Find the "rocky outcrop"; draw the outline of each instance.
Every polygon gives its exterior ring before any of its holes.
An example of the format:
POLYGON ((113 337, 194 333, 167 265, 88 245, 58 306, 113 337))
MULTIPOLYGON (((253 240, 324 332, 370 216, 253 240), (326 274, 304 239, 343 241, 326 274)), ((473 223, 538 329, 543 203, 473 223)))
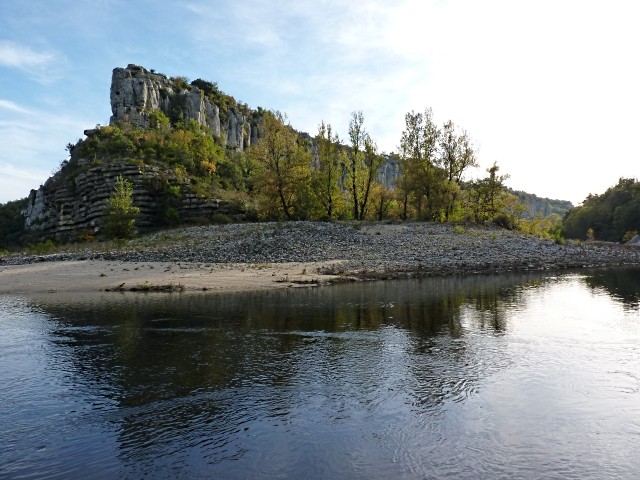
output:
POLYGON ((105 214, 106 201, 112 195, 117 177, 122 176, 133 183, 133 204, 141 209, 136 219, 136 227, 141 230, 176 221, 185 222, 210 221, 215 214, 223 214, 235 220, 244 220, 244 213, 237 203, 205 198, 194 193, 189 184, 176 177, 172 170, 156 166, 143 166, 127 161, 113 161, 104 164, 82 161, 77 165, 65 167, 37 190, 32 190, 29 196, 27 208, 23 211, 26 229, 39 232, 44 235, 72 239, 85 233, 94 234, 100 231, 106 219, 105 214), (73 174, 68 171, 73 168, 78 169, 73 174))
POLYGON ((640 235, 636 235, 627 242, 627 245, 637 246, 640 247, 640 235))
MULTIPOLYGON (((106 200, 112 195, 116 177, 122 176, 134 184, 133 203, 140 208, 140 214, 136 220, 137 227, 142 230, 156 226, 187 222, 210 222, 215 215, 223 214, 234 220, 244 219, 246 209, 235 202, 227 202, 196 194, 188 178, 184 180, 176 176, 175 170, 167 165, 114 158, 83 158, 72 152, 71 160, 42 186, 30 193, 27 207, 23 212, 26 230, 66 238, 77 237, 85 232, 93 234, 100 231, 105 221, 106 200)), ((211 129, 212 134, 230 150, 244 150, 258 141, 262 110, 253 111, 217 89, 217 85, 200 80, 187 84, 184 78, 171 78, 135 65, 129 65, 125 68, 114 68, 110 93, 112 113, 110 124, 125 122, 145 128, 151 128, 155 112, 161 112, 173 122, 189 118, 211 129)), ((388 156, 379 172, 379 179, 387 188, 392 188, 399 174, 399 166, 396 157, 388 156)), ((316 155, 313 137, 300 132, 302 139, 316 155)), ((98 129, 87 129, 84 134, 89 138, 97 134, 98 129)))
POLYGON ((228 148, 244 150, 257 140, 258 131, 257 122, 250 109, 231 104, 218 105, 202 90, 196 86, 190 85, 183 81, 171 79, 164 75, 149 71, 142 67, 130 64, 125 68, 117 68, 113 70, 110 94, 112 114, 109 123, 128 122, 145 128, 149 127, 151 113, 159 110, 170 118, 194 119, 199 124, 210 128, 214 136, 219 138, 228 148))

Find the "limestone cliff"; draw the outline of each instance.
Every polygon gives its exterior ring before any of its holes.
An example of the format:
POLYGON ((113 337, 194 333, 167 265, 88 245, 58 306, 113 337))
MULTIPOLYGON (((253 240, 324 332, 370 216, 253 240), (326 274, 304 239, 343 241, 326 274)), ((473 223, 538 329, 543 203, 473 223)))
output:
POLYGON ((73 239, 84 233, 93 234, 99 232, 105 220, 106 200, 112 195, 116 178, 121 175, 133 183, 134 204, 140 208, 140 213, 136 218, 136 226, 141 230, 175 221, 187 222, 210 221, 215 214, 224 214, 231 219, 244 220, 243 206, 236 203, 213 199, 195 193, 187 180, 178 178, 171 169, 160 166, 139 165, 126 160, 98 163, 82 160, 76 165, 66 165, 37 190, 32 190, 28 198, 27 208, 23 211, 26 229, 63 238, 73 239))
MULTIPOLYGON (((69 239, 88 233, 98 233, 104 223, 106 201, 112 194, 116 178, 121 175, 134 184, 133 199, 140 212, 136 220, 136 227, 141 230, 170 223, 187 222, 211 222, 218 213, 235 220, 243 220, 250 209, 239 201, 225 201, 215 198, 221 191, 204 190, 195 178, 183 178, 169 161, 133 155, 126 148, 104 154, 88 153, 77 147, 97 139, 99 144, 102 127, 84 131, 87 138, 70 147, 71 157, 56 174, 37 190, 31 190, 27 206, 23 212, 26 230, 69 239)), ((210 129, 218 145, 224 145, 227 151, 243 150, 257 142, 263 113, 261 109, 254 111, 217 89, 217 85, 199 79, 188 84, 182 77, 171 78, 135 65, 129 65, 125 68, 114 68, 110 92, 112 113, 110 124, 128 123, 144 128, 152 127, 155 112, 161 111, 173 124, 190 119, 210 129)), ((379 179, 387 188, 392 188, 399 173, 398 161, 390 155, 379 171, 379 179)), ((314 138, 301 132, 301 137, 315 153, 314 138)))
POLYGON ((217 137, 229 148, 244 150, 256 141, 258 133, 257 122, 252 110, 245 106, 238 106, 232 98, 218 92, 219 105, 215 103, 215 96, 194 85, 189 85, 181 78, 171 79, 164 75, 149 71, 142 67, 130 64, 125 68, 117 68, 113 70, 110 94, 112 114, 109 123, 128 122, 145 128, 149 126, 149 114, 154 111, 161 111, 170 118, 193 119, 201 125, 209 127, 212 131, 213 135, 217 137))

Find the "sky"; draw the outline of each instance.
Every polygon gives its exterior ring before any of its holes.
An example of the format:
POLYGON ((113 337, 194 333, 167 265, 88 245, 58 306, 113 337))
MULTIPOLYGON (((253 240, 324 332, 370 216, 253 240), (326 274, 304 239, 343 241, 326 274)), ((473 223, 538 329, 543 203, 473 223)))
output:
POLYGON ((467 178, 483 177, 496 161, 510 188, 579 204, 590 194, 601 194, 623 177, 638 178, 640 126, 640 27, 640 4, 635 0, 279 0, 0 0, 0 203, 25 197, 44 182, 68 156, 65 147, 83 137, 83 130, 108 123, 111 114, 109 93, 112 69, 134 63, 164 74, 216 82, 221 90, 254 108, 261 107, 286 113, 293 127, 315 135, 320 122, 330 123, 341 138, 346 139, 351 112, 362 110, 366 129, 383 152, 397 151, 407 112, 431 109, 438 124, 451 120, 473 139, 480 167, 469 172, 467 178))

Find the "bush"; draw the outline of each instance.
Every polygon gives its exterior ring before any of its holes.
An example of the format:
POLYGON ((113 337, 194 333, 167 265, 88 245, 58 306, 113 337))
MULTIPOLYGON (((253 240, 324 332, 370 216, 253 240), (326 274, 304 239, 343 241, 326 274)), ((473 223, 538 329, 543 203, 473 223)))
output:
POLYGON ((226 224, 231 223, 231 220, 229 216, 225 214, 219 213, 212 215, 211 219, 211 223, 214 224, 226 224))
POLYGON ((56 244, 50 239, 43 242, 32 245, 28 248, 28 253, 38 255, 42 255, 50 253, 56 248, 56 244))
POLYGON ((181 217, 178 209, 174 207, 167 207, 163 214, 163 220, 167 225, 172 226, 177 225, 180 221, 181 217))
POLYGON ((514 230, 517 226, 512 216, 502 213, 495 216, 493 220, 493 223, 498 226, 510 230, 514 230))

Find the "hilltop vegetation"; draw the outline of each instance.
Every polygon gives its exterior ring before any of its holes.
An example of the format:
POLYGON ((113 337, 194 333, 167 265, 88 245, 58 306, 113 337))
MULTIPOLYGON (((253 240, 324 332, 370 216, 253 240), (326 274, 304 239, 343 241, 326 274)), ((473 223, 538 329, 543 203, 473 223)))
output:
POLYGON ((592 239, 617 242, 629 240, 640 231, 640 183, 635 179, 621 178, 618 184, 608 189, 602 195, 589 195, 584 201, 582 205, 569 211, 564 218, 564 231, 567 238, 592 239))
POLYGON ((158 110, 149 115, 149 129, 121 123, 97 128, 85 139, 68 146, 71 156, 62 168, 71 173, 87 162, 107 162, 111 159, 125 159, 144 165, 163 163, 172 167, 179 176, 188 177, 200 195, 216 196, 222 191, 247 193, 256 199, 258 219, 321 219, 325 220, 414 219, 441 221, 489 221, 499 214, 510 217, 509 224, 515 223, 518 211, 513 197, 504 189, 505 176, 498 175, 498 166, 491 167, 485 179, 464 183, 465 171, 477 166, 474 150, 468 135, 449 121, 440 128, 434 124, 429 111, 425 114, 407 114, 407 128, 403 134, 401 151, 399 155, 400 177, 392 190, 378 179, 386 157, 378 151, 375 141, 368 132, 361 111, 352 114, 346 146, 333 131, 331 125, 322 123, 315 138, 299 134, 289 125, 285 114, 261 110, 259 140, 247 150, 225 148, 209 129, 192 120, 173 121, 158 110))

